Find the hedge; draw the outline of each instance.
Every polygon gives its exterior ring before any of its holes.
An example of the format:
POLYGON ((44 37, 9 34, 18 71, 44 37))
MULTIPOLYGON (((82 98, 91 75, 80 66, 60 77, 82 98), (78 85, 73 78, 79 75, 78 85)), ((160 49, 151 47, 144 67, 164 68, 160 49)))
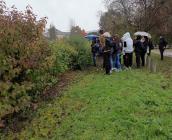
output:
POLYGON ((3 1, 0 1, 0 63, 0 120, 7 115, 12 113, 21 111, 30 106, 32 102, 38 101, 40 96, 43 92, 46 86, 51 86, 58 82, 57 75, 66 71, 66 70, 78 68, 83 69, 90 64, 91 60, 90 56, 90 50, 88 42, 84 38, 80 37, 71 37, 62 41, 57 41, 49 43, 43 36, 43 32, 45 28, 46 22, 46 18, 38 19, 33 13, 31 7, 27 7, 24 12, 20 12, 15 8, 8 9, 3 1))

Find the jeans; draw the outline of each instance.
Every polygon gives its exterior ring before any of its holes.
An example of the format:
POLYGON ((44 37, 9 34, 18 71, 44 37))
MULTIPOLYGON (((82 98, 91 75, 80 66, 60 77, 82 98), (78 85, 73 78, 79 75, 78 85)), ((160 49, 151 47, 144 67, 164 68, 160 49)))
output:
POLYGON ((115 59, 115 68, 120 69, 121 69, 120 57, 120 53, 117 53, 115 59))
POLYGON ((96 65, 96 54, 94 52, 92 56, 93 58, 93 63, 95 67, 96 65))
POLYGON ((98 55, 101 56, 103 56, 103 48, 101 46, 98 51, 98 55))
POLYGON ((113 54, 112 53, 110 57, 111 67, 112 69, 115 68, 115 55, 113 54))

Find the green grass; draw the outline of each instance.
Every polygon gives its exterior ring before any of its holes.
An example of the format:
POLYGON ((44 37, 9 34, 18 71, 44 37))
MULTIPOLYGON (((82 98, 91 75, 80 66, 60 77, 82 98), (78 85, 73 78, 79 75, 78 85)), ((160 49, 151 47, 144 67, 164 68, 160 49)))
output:
POLYGON ((159 72, 165 76, 165 77, 169 79, 170 78, 172 78, 171 75, 172 77, 172 58, 166 57, 165 56, 164 61, 162 61, 160 60, 160 56, 158 55, 153 55, 154 60, 157 62, 158 66, 158 72, 159 72))
MULTIPOLYGON (((1 137, 1 139, 12 139, 16 138, 20 140, 50 140, 48 139, 57 140, 172 140, 172 89, 171 78, 168 78, 162 74, 165 68, 161 68, 160 73, 152 74, 144 70, 138 70, 126 71, 118 73, 114 73, 110 76, 106 76, 99 71, 93 70, 86 74, 70 86, 64 93, 62 97, 41 106, 36 113, 34 119, 20 132, 15 134, 10 132, 7 137, 1 137)), ((164 66, 166 69, 171 68, 171 60, 167 59, 166 63, 159 62, 159 67, 164 66)))

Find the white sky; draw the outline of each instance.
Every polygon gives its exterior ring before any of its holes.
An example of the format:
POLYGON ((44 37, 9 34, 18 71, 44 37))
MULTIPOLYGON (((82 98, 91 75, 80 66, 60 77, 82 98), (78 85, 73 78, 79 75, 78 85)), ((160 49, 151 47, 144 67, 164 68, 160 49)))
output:
POLYGON ((53 23, 56 27, 58 29, 64 31, 69 31, 71 18, 75 21, 75 24, 80 26, 80 27, 85 29, 86 31, 91 30, 95 30, 99 28, 98 21, 99 23, 99 11, 103 11, 105 10, 103 0, 5 0, 6 4, 7 2, 8 7, 14 5, 20 10, 24 10, 27 5, 31 5, 35 13, 40 17, 48 16, 48 24, 53 23))

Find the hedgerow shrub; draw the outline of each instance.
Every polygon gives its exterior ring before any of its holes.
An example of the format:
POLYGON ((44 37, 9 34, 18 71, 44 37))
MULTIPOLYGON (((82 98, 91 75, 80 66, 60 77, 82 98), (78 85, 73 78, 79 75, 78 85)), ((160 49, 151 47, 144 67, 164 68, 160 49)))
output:
POLYGON ((44 29, 46 24, 46 18, 38 19, 33 13, 31 7, 27 7, 25 11, 23 12, 18 11, 15 7, 7 8, 5 3, 0 0, 0 119, 7 115, 24 109, 30 106, 32 102, 38 101, 39 98, 43 91, 46 87, 50 87, 58 82, 57 75, 60 73, 62 73, 77 66, 83 68, 89 65, 91 61, 90 56, 90 50, 88 46, 88 42, 80 37, 70 37, 69 39, 61 41, 49 43, 44 39, 43 34, 44 29))
POLYGON ((44 29, 46 22, 46 18, 44 18, 37 20, 36 16, 33 14, 31 6, 26 8, 25 12, 20 12, 14 7, 8 9, 3 1, 0 1, 0 118, 10 113, 17 112, 22 109, 29 105, 29 103, 32 97, 28 93, 36 86, 32 82, 32 77, 29 77, 29 73, 34 70, 39 72, 43 67, 46 58, 49 52, 51 52, 47 44, 43 39, 42 33, 44 29))
POLYGON ((74 60, 73 65, 74 68, 77 67, 81 69, 83 69, 89 65, 91 64, 91 54, 89 42, 86 40, 81 36, 73 35, 72 37, 71 35, 67 41, 76 51, 77 53, 74 60))
POLYGON ((52 49, 52 53, 53 55, 51 57, 52 61, 50 61, 55 63, 51 69, 51 72, 57 74, 57 73, 61 73, 69 69, 83 69, 87 67, 87 66, 91 64, 91 53, 89 45, 89 42, 86 40, 81 36, 70 36, 70 37, 60 41, 51 42, 50 47, 52 49))
POLYGON ((67 43, 64 41, 57 41, 59 42, 55 41, 57 42, 52 42, 50 45, 51 50, 52 48, 52 54, 53 54, 51 59, 54 60, 51 62, 54 62, 53 66, 50 70, 52 74, 56 74, 65 72, 65 71, 70 69, 72 68, 72 64, 75 56, 77 55, 77 51, 67 43))

